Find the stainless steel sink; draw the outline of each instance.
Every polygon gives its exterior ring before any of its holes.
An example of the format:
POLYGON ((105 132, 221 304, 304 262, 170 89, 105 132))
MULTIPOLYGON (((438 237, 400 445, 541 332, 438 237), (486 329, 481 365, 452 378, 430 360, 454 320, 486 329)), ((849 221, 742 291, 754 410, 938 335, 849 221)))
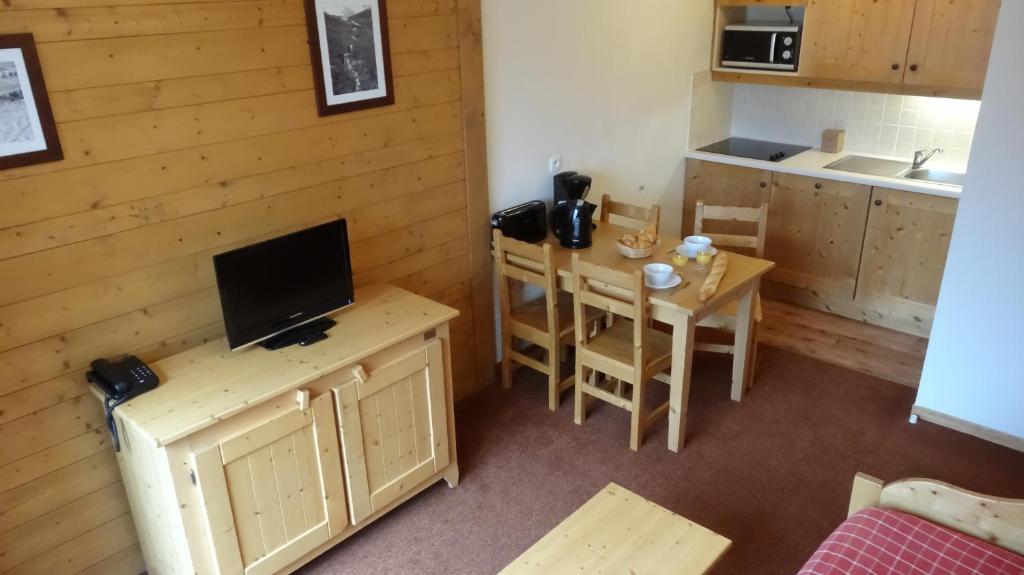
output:
POLYGON ((912 167, 912 163, 855 155, 848 155, 824 167, 830 169, 886 177, 898 177, 912 167))
POLYGON ((913 169, 912 162, 907 162, 855 155, 848 155, 825 166, 826 169, 830 169, 857 173, 878 176, 907 179, 932 183, 958 186, 962 187, 966 174, 925 168, 913 169))
POLYGON ((959 186, 963 186, 965 174, 938 170, 934 170, 926 168, 920 168, 922 169, 910 170, 900 176, 902 178, 929 182, 934 183, 959 186))

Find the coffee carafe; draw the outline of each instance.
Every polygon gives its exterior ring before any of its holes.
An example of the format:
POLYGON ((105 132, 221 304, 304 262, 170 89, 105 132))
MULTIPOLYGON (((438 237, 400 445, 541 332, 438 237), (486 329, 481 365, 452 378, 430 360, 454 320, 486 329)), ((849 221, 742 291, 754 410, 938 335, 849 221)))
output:
POLYGON ((593 178, 573 172, 565 172, 554 176, 554 195, 555 205, 552 211, 551 221, 553 233, 559 238, 561 246, 572 249, 584 249, 592 245, 593 215, 598 206, 584 201, 591 188, 593 178))

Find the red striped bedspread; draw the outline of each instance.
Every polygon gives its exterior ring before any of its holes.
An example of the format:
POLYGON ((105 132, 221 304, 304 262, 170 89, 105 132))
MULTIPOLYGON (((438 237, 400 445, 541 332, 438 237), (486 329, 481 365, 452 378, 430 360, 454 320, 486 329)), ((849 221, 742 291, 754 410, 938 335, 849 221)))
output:
POLYGON ((1024 557, 981 540, 908 514, 888 509, 870 508, 856 513, 839 526, 811 557, 800 571, 800 575, 1024 575, 1024 557))

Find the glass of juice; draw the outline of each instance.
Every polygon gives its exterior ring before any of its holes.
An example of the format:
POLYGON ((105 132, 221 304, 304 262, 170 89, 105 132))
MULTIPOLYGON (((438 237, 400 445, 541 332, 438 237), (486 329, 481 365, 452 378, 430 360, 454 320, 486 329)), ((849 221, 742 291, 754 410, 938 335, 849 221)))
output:
POLYGON ((701 273, 707 271, 707 265, 710 264, 713 258, 712 253, 709 246, 707 247, 702 247, 696 254, 696 260, 698 264, 698 269, 701 273))

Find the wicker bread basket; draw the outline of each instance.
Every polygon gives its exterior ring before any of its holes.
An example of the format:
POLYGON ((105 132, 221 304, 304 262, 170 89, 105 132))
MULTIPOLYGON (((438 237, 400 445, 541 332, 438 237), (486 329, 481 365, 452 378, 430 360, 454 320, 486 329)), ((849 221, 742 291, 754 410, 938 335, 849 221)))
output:
POLYGON ((620 241, 616 241, 616 245, 620 254, 631 259, 641 259, 651 257, 659 245, 655 244, 647 248, 637 249, 639 248, 631 248, 627 246, 620 241))

